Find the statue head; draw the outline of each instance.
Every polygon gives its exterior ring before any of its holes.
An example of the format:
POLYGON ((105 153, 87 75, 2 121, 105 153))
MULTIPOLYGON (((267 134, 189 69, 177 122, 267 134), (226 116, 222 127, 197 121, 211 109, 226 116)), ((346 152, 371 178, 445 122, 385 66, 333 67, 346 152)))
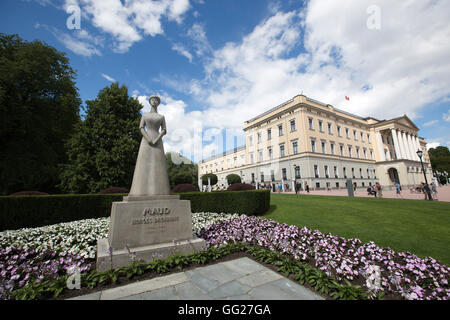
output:
POLYGON ((160 97, 156 95, 153 95, 149 98, 149 102, 151 106, 156 108, 160 103, 160 97))

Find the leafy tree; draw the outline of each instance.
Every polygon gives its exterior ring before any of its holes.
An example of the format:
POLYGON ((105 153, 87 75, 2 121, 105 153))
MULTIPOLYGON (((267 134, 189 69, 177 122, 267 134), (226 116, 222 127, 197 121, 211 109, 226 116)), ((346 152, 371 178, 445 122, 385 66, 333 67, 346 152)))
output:
MULTIPOLYGON (((434 171, 444 172, 445 171, 450 174, 450 151, 448 147, 441 146, 437 146, 439 147, 429 149, 428 152, 430 159, 431 164, 434 171)), ((444 177, 440 176, 441 183, 442 183, 446 182, 444 177)))
POLYGON ((23 190, 37 190, 51 192, 58 191, 55 187, 58 183, 59 170, 58 165, 67 161, 65 143, 72 133, 75 124, 79 122, 79 108, 81 103, 75 83, 75 73, 69 64, 69 60, 65 54, 46 44, 39 41, 28 42, 23 40, 17 35, 8 35, 0 33, 0 142, 2 154, 0 158, 0 193, 4 195, 23 190))
POLYGON ((226 178, 228 185, 231 185, 237 183, 241 183, 241 179, 239 175, 235 174, 230 174, 226 176, 226 178))
POLYGON ((175 162, 172 160, 173 154, 169 152, 170 153, 166 153, 166 161, 168 170, 168 174, 171 188, 173 188, 177 185, 182 184, 192 184, 196 187, 198 187, 197 177, 198 173, 198 166, 190 162, 190 160, 186 158, 182 157, 178 155, 175 162))
POLYGON ((204 185, 208 185, 208 178, 210 178, 210 185, 212 186, 217 184, 218 180, 218 176, 212 173, 208 173, 206 174, 205 174, 201 177, 203 186, 204 185))
POLYGON ((139 127, 141 106, 138 100, 129 96, 127 87, 122 84, 121 88, 117 82, 101 90, 95 100, 86 101, 86 119, 78 125, 74 134, 68 142, 68 153, 69 163, 65 165, 61 178, 61 187, 65 192, 76 193, 94 193, 109 187, 122 187, 130 189, 141 138, 139 127))

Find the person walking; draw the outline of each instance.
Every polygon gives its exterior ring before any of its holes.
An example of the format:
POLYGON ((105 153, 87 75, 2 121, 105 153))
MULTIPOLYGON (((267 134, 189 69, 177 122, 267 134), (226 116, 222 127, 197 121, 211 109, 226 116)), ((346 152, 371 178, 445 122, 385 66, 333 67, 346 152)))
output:
POLYGON ((378 193, 378 197, 381 198, 382 198, 382 187, 377 181, 376 186, 376 192, 378 193))
POLYGON ((438 191, 437 193, 437 189, 436 184, 432 183, 431 186, 432 194, 435 200, 438 200, 437 195, 438 191))
POLYGON ((310 189, 309 191, 309 186, 306 182, 305 189, 309 195, 309 193, 310 189))
POLYGON ((399 182, 398 182, 394 185, 396 190, 396 195, 401 197, 401 184, 400 186, 399 182))

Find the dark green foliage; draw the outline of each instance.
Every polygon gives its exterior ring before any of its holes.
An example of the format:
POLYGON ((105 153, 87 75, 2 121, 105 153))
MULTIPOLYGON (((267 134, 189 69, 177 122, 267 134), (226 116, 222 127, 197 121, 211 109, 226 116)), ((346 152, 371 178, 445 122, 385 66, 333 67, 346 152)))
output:
MULTIPOLYGON (((106 217, 110 216, 112 201, 122 201, 124 194, 97 194, 95 195, 60 195, 38 196, 12 196, 0 197, 0 230, 11 230, 28 227, 35 227, 92 218, 106 217)), ((251 215, 261 215, 268 211, 270 206, 270 191, 243 191, 241 192, 218 192, 208 193, 200 192, 180 193, 181 200, 191 200, 191 212, 213 212, 236 213, 251 215)))
POLYGON ((202 184, 206 186, 208 185, 208 178, 210 178, 210 185, 213 186, 217 184, 218 180, 218 176, 212 173, 207 173, 209 174, 205 174, 201 177, 202 181, 202 184))
POLYGON ((182 184, 192 184, 198 186, 197 176, 198 174, 198 166, 194 164, 190 163, 190 161, 182 156, 171 153, 166 153, 166 160, 168 171, 169 180, 171 188, 173 188, 177 185, 182 184), (172 161, 174 157, 176 160, 172 161))
POLYGON ((235 174, 230 174, 226 176, 226 178, 228 185, 231 185, 237 183, 241 183, 241 177, 239 175, 235 174))
POLYGON ((122 194, 129 193, 129 191, 127 188, 119 187, 108 187, 110 188, 103 189, 98 192, 100 194, 122 194))
POLYGON ((16 192, 10 195, 11 196, 15 196, 32 195, 48 195, 48 193, 37 191, 18 191, 20 192, 16 192))
POLYGON ((195 185, 191 184, 178 184, 180 185, 176 185, 172 190, 173 193, 180 193, 193 192, 197 192, 198 190, 198 189, 195 185))
POLYGON ((5 230, 13 230, 28 227, 37 227, 59 223, 91 218, 107 217, 110 215, 112 202, 117 201, 122 201, 124 195, 53 195, 49 196, 16 196, 0 197, 0 231, 5 230))
MULTIPOLYGON (((439 147, 429 149, 428 152, 433 170, 434 171, 445 172, 450 173, 450 152, 448 147, 441 146, 437 146, 439 147)), ((446 179, 444 176, 440 176, 439 179, 441 183, 447 183, 446 179)))
POLYGON ((69 193, 95 193, 102 189, 112 186, 122 186, 130 189, 140 142, 142 137, 139 128, 141 106, 138 100, 128 95, 128 88, 124 85, 120 87, 117 82, 101 90, 95 100, 87 101, 86 114, 85 120, 78 125, 74 134, 67 144, 69 163, 63 167, 60 186, 63 191, 69 193))
POLYGON ((230 185, 227 189, 227 191, 238 191, 251 190, 255 190, 255 186, 249 184, 243 183, 237 183, 230 185))
POLYGON ((26 42, 16 35, 0 34, 0 136, 1 154, 0 161, 0 195, 6 195, 21 190, 39 190, 54 193, 58 191, 55 187, 59 181, 59 172, 58 165, 67 162, 65 143, 72 133, 75 125, 80 121, 79 114, 80 101, 75 83, 75 73, 69 64, 69 60, 65 54, 39 41, 26 42))
POLYGON ((270 191, 266 190, 256 190, 252 191, 228 192, 206 192, 184 193, 179 196, 183 200, 191 200, 191 208, 192 212, 211 212, 236 213, 250 215, 262 215, 268 211, 270 207, 270 191))

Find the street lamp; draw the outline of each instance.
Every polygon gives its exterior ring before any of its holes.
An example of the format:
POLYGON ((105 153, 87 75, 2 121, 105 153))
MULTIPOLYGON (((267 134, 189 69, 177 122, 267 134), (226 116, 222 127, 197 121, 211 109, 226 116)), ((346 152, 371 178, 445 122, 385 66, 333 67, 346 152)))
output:
POLYGON ((297 195, 298 190, 297 189, 297 184, 296 180, 297 178, 296 174, 296 170, 298 166, 294 164, 293 163, 294 171, 294 175, 292 177, 294 178, 292 178, 294 186, 294 190, 297 195))
POLYGON ((423 173, 424 174, 425 182, 427 187, 425 191, 426 191, 428 195, 428 199, 431 200, 432 200, 431 192, 428 186, 428 183, 424 167, 422 159, 423 153, 423 151, 419 149, 418 148, 417 154, 420 159, 421 164, 423 173))

